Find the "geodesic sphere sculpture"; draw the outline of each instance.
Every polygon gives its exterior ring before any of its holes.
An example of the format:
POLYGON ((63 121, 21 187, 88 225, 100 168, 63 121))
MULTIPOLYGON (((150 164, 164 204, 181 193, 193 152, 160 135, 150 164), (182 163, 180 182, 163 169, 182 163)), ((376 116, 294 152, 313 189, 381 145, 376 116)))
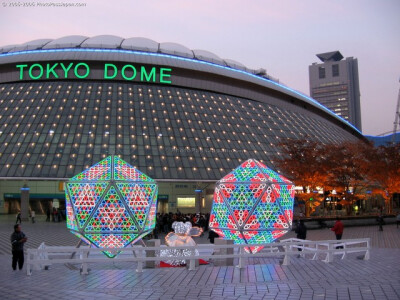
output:
MULTIPOLYGON (((235 244, 256 244, 269 243, 280 237, 289 231, 292 225, 294 196, 294 184, 287 179, 267 167, 258 161, 253 159, 249 159, 219 181, 217 182, 215 190, 209 224, 210 229, 216 232, 221 238, 233 240, 235 244)), ((245 248, 246 252, 256 253, 264 247, 258 246, 245 248)))
MULTIPOLYGON (((123 248, 139 240, 153 230, 155 226, 158 186, 154 180, 116 156, 110 156, 70 179, 66 185, 66 196, 67 226, 71 232, 87 243, 92 244, 99 248, 123 248)), ((120 252, 113 252, 103 251, 109 257, 114 257, 120 252)))

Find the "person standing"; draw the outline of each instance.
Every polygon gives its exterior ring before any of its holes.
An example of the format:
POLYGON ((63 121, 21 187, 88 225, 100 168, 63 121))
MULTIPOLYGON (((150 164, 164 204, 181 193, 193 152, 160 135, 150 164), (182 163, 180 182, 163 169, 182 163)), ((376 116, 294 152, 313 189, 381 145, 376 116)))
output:
POLYGON ((24 252, 23 248, 24 244, 27 240, 27 238, 23 232, 22 233, 20 224, 15 224, 14 227, 14 231, 11 236, 12 252, 12 266, 13 270, 16 270, 17 264, 18 263, 19 270, 22 270, 24 262, 24 252))
POLYGON ((50 222, 50 217, 51 213, 50 208, 47 208, 46 213, 46 222, 50 222))
POLYGON ((297 238, 305 240, 307 235, 307 228, 305 224, 304 225, 304 220, 300 220, 299 224, 295 230, 296 235, 297 233, 297 238))
POLYGON ((383 227, 384 221, 383 216, 381 213, 378 217, 379 231, 383 231, 383 227))
POLYGON ((31 217, 32 223, 35 223, 35 212, 33 209, 31 212, 31 217))
MULTIPOLYGON (((335 221, 334 227, 331 228, 332 232, 333 230, 336 236, 336 240, 341 240, 343 234, 344 228, 344 226, 340 219, 341 218, 337 218, 336 223, 335 221)), ((339 249, 339 248, 343 249, 343 246, 339 246, 335 249, 339 249)))
POLYGON ((169 231, 169 225, 168 214, 164 214, 163 218, 162 216, 163 232, 167 234, 169 231))
POLYGON ((21 216, 21 212, 19 210, 16 217, 16 224, 19 224, 17 223, 21 224, 22 222, 21 216))
MULTIPOLYGON (((304 225, 304 220, 300 220, 300 222, 296 228, 295 231, 296 235, 297 233, 297 238, 305 240, 307 235, 307 228, 305 224, 304 225)), ((303 250, 300 246, 298 249, 298 251, 302 251, 303 250)), ((304 248, 304 245, 303 246, 304 248)))
POLYGON ((57 212, 57 208, 53 207, 53 211, 52 214, 53 218, 53 222, 58 222, 57 217, 58 213, 57 212))

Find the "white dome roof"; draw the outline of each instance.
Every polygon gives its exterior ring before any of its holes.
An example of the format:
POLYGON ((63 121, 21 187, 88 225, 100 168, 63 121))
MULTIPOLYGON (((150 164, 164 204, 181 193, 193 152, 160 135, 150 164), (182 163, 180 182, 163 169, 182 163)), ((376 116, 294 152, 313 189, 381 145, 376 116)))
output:
POLYGON ((42 47, 53 40, 50 39, 37 39, 39 40, 34 40, 17 46, 8 52, 15 52, 40 49, 44 48, 42 47))
POLYGON ((121 48, 124 49, 131 50, 135 50, 147 52, 158 52, 159 48, 159 43, 153 40, 141 37, 132 37, 134 38, 129 38, 124 40, 121 45, 121 48))
POLYGON ((92 49, 117 49, 157 53, 162 53, 176 56, 205 61, 237 69, 249 71, 254 73, 254 71, 247 69, 242 63, 229 59, 223 59, 211 52, 204 50, 192 50, 180 44, 169 42, 159 43, 151 39, 140 37, 134 37, 125 39, 118 36, 110 35, 100 35, 92 37, 77 35, 71 35, 55 39, 41 39, 35 40, 19 45, 11 45, 0 47, 0 54, 23 51, 47 49, 84 48, 92 49))
POLYGON ((205 50, 193 50, 194 55, 196 59, 213 62, 221 65, 225 65, 225 64, 224 60, 220 58, 220 57, 213 53, 205 50))
POLYGON ((71 36, 67 36, 57 39, 54 40, 50 42, 43 47, 43 49, 53 49, 68 48, 72 48, 79 47, 84 41, 88 39, 88 36, 72 35, 71 36))
POLYGON ((177 43, 165 42, 167 43, 160 43, 159 49, 161 53, 164 53, 179 56, 191 58, 195 58, 194 57, 193 51, 186 47, 177 43))
POLYGON ((100 35, 90 38, 86 39, 81 45, 81 48, 96 48, 109 49, 113 49, 120 48, 121 44, 122 44, 123 38, 117 36, 109 35, 100 35))

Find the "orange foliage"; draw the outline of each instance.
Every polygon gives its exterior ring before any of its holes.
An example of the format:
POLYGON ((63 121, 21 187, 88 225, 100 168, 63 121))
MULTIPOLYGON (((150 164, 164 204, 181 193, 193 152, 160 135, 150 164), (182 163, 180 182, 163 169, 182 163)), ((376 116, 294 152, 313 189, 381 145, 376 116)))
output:
MULTIPOLYGON (((302 186, 306 194, 306 187, 312 192, 317 187, 325 188, 323 190, 336 190, 338 194, 345 195, 347 202, 351 204, 356 200, 364 198, 367 190, 382 194, 386 200, 390 212, 390 200, 393 194, 400 191, 400 144, 384 146, 376 148, 372 144, 363 141, 355 142, 345 142, 338 144, 322 144, 307 139, 305 140, 288 140, 280 144, 285 159, 278 161, 278 166, 285 176, 289 178, 298 186, 302 186)), ((313 196, 310 194, 298 195, 306 202, 313 196)))
POLYGON ((390 213, 392 212, 392 202, 390 201, 394 193, 400 192, 400 143, 385 146, 381 146, 368 153, 368 158, 371 163, 371 167, 369 171, 369 177, 373 184, 374 191, 381 194, 385 199, 386 204, 390 213))

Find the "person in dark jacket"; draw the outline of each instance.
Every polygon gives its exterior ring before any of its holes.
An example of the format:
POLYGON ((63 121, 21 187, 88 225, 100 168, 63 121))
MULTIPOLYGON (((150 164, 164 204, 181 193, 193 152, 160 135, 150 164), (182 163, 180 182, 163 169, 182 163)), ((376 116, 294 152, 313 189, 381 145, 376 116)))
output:
MULTIPOLYGON (((304 225, 304 220, 300 220, 300 222, 298 226, 296 227, 295 232, 297 234, 297 238, 305 240, 307 235, 307 228, 305 224, 304 225)), ((302 251, 302 248, 298 248, 298 251, 302 251)))
POLYGON ((19 270, 23 269, 24 259, 24 252, 23 248, 24 244, 27 240, 27 238, 23 232, 22 233, 20 224, 15 224, 14 227, 14 231, 11 236, 12 252, 12 266, 13 270, 16 270, 17 264, 18 263, 19 270))
POLYGON ((217 233, 212 230, 210 230, 209 233, 208 239, 210 239, 210 243, 214 244, 215 237, 216 238, 220 237, 219 236, 217 233))
POLYGON ((381 213, 378 217, 379 231, 383 231, 383 227, 384 221, 383 216, 381 213))

